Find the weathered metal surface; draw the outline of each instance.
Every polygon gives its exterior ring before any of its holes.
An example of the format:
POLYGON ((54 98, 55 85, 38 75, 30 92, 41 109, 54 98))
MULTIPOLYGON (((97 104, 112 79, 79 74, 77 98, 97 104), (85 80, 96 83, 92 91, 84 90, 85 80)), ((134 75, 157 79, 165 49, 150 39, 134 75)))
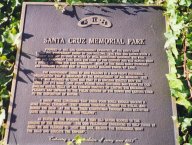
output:
POLYGON ((40 4, 32 3, 25 3, 23 10, 23 36, 21 49, 18 53, 16 69, 17 76, 14 81, 13 90, 13 97, 10 109, 9 128, 7 131, 6 142, 10 145, 60 145, 72 139, 78 134, 87 139, 84 145, 119 145, 127 143, 134 145, 175 145, 175 141, 174 124, 171 117, 176 111, 172 108, 172 104, 169 90, 165 74, 168 73, 168 65, 165 52, 163 48, 165 41, 163 34, 165 31, 165 20, 160 7, 133 6, 121 5, 80 5, 69 7, 62 13, 56 10, 52 3, 40 4))

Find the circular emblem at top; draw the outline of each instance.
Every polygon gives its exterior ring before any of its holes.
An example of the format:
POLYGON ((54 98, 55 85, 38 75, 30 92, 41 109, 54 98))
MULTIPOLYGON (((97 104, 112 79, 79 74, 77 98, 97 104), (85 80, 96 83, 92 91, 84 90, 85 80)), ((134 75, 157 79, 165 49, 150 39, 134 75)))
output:
POLYGON ((91 25, 100 25, 104 27, 108 28, 112 27, 112 23, 106 18, 101 16, 94 15, 96 16, 92 16, 86 17, 82 19, 78 22, 78 26, 81 27, 87 27, 91 25))

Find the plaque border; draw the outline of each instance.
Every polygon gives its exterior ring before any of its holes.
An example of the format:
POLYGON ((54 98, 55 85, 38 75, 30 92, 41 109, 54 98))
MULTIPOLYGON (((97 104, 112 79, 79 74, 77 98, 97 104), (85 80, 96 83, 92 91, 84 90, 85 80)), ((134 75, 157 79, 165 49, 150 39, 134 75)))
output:
MULTIPOLYGON (((10 101, 8 109, 8 114, 6 127, 5 131, 5 135, 3 140, 5 144, 5 145, 9 145, 8 142, 9 134, 10 130, 10 126, 11 116, 12 115, 15 98, 16 84, 18 74, 18 70, 20 58, 20 56, 22 49, 22 35, 21 36, 21 43, 20 43, 18 48, 17 49, 16 58, 14 67, 12 85, 11 90, 10 101)), ((24 33, 23 32, 25 22, 26 10, 28 5, 35 5, 54 6, 54 2, 23 2, 22 4, 22 8, 21 15, 19 32, 22 34, 24 33)), ((76 4, 73 6, 132 6, 153 7, 158 7, 162 8, 161 6, 149 4, 150 5, 140 4, 128 4, 130 3, 124 4, 120 4, 112 3, 108 4, 100 3, 79 3, 81 4, 76 4)), ((179 135, 179 131, 177 125, 177 120, 172 119, 174 127, 174 135, 175 145, 179 145, 178 139, 179 135)), ((171 97, 172 113, 173 117, 177 116, 176 100, 172 96, 168 96, 171 97)), ((65 4, 67 4, 63 2, 59 2, 64 5, 65 4)), ((170 66, 168 64, 169 69, 169 73, 170 71, 170 66)), ((166 25, 166 30, 168 27, 166 23, 166 25)), ((166 16, 165 18, 165 23, 166 21, 166 16)))

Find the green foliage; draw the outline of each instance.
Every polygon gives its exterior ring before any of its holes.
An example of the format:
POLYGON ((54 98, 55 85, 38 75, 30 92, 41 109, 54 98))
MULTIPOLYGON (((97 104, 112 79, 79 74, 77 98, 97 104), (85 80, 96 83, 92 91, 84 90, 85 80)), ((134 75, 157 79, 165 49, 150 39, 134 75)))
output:
POLYGON ((86 140, 84 139, 86 138, 84 138, 79 135, 77 135, 76 137, 75 135, 74 141, 75 139, 75 144, 79 145, 86 140))
POLYGON ((167 40, 165 44, 165 48, 167 48, 167 54, 169 62, 170 68, 170 72, 167 76, 172 96, 176 98, 176 102, 178 106, 178 122, 179 126, 180 136, 179 140, 180 144, 187 145, 192 144, 192 135, 191 131, 192 115, 191 101, 192 97, 192 89, 191 85, 192 77, 191 79, 192 73, 192 59, 191 55, 192 45, 192 35, 191 37, 192 25, 191 20, 192 16, 192 12, 191 8, 192 0, 167 0, 163 4, 166 9, 165 13, 166 17, 167 29, 165 36, 167 40))
MULTIPOLYGON (((62 2, 66 2, 66 4, 60 4, 58 0, 55 0, 55 5, 56 9, 64 12, 67 5, 72 5, 76 3, 141 3, 161 5, 165 8, 165 14, 166 18, 167 28, 165 35, 167 39, 165 46, 169 63, 170 69, 170 73, 166 75, 170 86, 171 94, 176 100, 178 111, 178 117, 174 116, 173 119, 178 120, 178 124, 180 133, 179 143, 183 145, 192 145, 192 105, 191 107, 192 91, 191 85, 192 77, 192 11, 192 0, 125 0, 62 0, 62 2)), ((20 41, 21 33, 19 33, 19 24, 22 0, 1 0, 0 4, 0 68, 0 133, 1 134, 0 138, 3 138, 4 128, 5 124, 3 122, 5 118, 5 112, 7 112, 8 101, 10 96, 10 91, 11 83, 13 75, 13 70, 15 58, 16 48, 20 45, 20 41)), ((76 136, 72 142, 68 142, 67 145, 71 145, 73 144, 80 145, 85 139, 80 136, 76 136)), ((27 0, 33 2, 43 2, 54 1, 54 0, 27 0)))
POLYGON ((13 75, 13 70, 15 58, 15 54, 17 46, 19 45, 18 40, 18 31, 20 15, 21 5, 21 1, 17 0, 11 0, 9 1, 5 0, 1 0, 0 3, 0 35, 1 33, 0 40, 0 90, 0 114, 1 112, 0 119, 0 127, 1 125, 0 132, 0 138, 2 138, 4 133, 4 123, 3 123, 5 119, 5 109, 7 112, 8 105, 7 103, 10 96, 10 91, 11 83, 13 75))
POLYGON ((76 137, 72 140, 74 141, 69 141, 68 140, 67 145, 81 145, 86 139, 80 136, 80 135, 76 135, 78 136, 74 136, 76 137))
MULTIPOLYGON (((55 0, 56 3, 61 2, 65 2, 69 5, 71 5, 81 3, 135 3, 133 4, 140 3, 144 3, 144 0, 55 0)), ((35 0, 31 0, 33 1, 35 0)))

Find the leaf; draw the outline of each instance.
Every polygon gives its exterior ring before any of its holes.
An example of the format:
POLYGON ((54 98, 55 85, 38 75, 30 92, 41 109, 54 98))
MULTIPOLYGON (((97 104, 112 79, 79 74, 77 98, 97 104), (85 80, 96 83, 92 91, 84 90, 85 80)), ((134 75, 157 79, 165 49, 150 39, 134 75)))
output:
POLYGON ((178 38, 176 37, 170 32, 166 32, 165 34, 164 32, 164 35, 167 39, 166 44, 165 42, 164 48, 168 48, 173 44, 175 44, 175 40, 178 38))
POLYGON ((13 34, 17 34, 17 29, 14 27, 12 27, 11 32, 13 34))
POLYGON ((181 33, 181 31, 184 27, 184 21, 180 21, 180 22, 173 24, 171 24, 171 26, 173 33, 175 36, 179 36, 181 33))
POLYGON ((192 3, 191 0, 180 0, 179 5, 184 6, 185 6, 189 7, 191 4, 192 3))
POLYGON ((0 20, 0 25, 7 21, 8 21, 8 17, 4 17, 4 18, 0 20))
POLYGON ((3 51, 3 44, 4 43, 0 42, 0 55, 2 55, 3 51))
POLYGON ((7 60, 7 57, 4 55, 0 57, 0 61, 3 61, 7 60))
POLYGON ((192 137, 190 135, 189 142, 191 145, 192 143, 192 137))
POLYGON ((186 98, 188 96, 188 92, 184 92, 183 90, 179 91, 180 90, 171 89, 172 96, 173 96, 177 98, 181 98, 182 97, 186 98))
POLYGON ((3 87, 0 91, 0 98, 7 99, 10 97, 10 94, 6 87, 3 87))
POLYGON ((72 143, 73 142, 69 141, 68 140, 67 145, 72 145, 72 143))
POLYGON ((192 145, 189 143, 185 143, 182 145, 192 145))
POLYGON ((177 70, 175 66, 176 62, 174 58, 170 49, 169 49, 165 52, 167 52, 167 56, 169 61, 169 66, 171 74, 172 73, 177 73, 177 70))
POLYGON ((17 7, 22 4, 18 1, 20 0, 15 0, 16 4, 15 3, 15 7, 17 7))
POLYGON ((183 142, 183 138, 180 136, 179 135, 178 141, 181 145, 183 142))
POLYGON ((154 1, 152 0, 148 0, 145 2, 147 5, 154 4, 154 1))
POLYGON ((70 5, 72 5, 72 1, 74 0, 66 0, 66 2, 70 5))
POLYGON ((54 6, 56 9, 57 10, 62 11, 60 12, 64 13, 66 8, 68 5, 67 3, 62 4, 58 2, 60 1, 56 0, 54 4, 54 6))
POLYGON ((13 44, 14 45, 18 47, 16 48, 19 48, 21 43, 22 32, 21 32, 17 33, 17 34, 12 36, 13 44))
POLYGON ((177 99, 176 103, 183 106, 187 109, 191 106, 191 104, 186 98, 182 97, 181 97, 177 99))
POLYGON ((127 0, 122 0, 122 3, 127 3, 127 0))
POLYGON ((66 0, 66 2, 70 5, 78 4, 81 3, 81 0, 66 0))
POLYGON ((175 89, 182 90, 183 88, 183 84, 181 80, 177 78, 176 74, 174 73, 168 73, 170 74, 166 74, 167 80, 168 78, 170 88, 175 89))
POLYGON ((183 122, 181 124, 181 129, 183 132, 188 128, 186 127, 191 127, 192 119, 192 118, 185 118, 183 122))
POLYGON ((176 44, 175 42, 172 46, 171 50, 173 53, 176 59, 177 59, 179 54, 177 48, 176 49, 176 44))
POLYGON ((33 2, 49 2, 49 0, 30 0, 33 2))
POLYGON ((180 0, 179 4, 181 5, 185 5, 186 4, 186 0, 180 0))
POLYGON ((188 69, 192 70, 192 60, 188 59, 187 60, 187 65, 188 69))
POLYGON ((178 39, 175 35, 170 32, 166 32, 168 33, 164 33, 164 34, 167 39, 166 44, 165 42, 164 48, 168 49, 172 49, 171 50, 176 58, 178 58, 178 51, 176 47, 176 40, 178 39))
POLYGON ((2 8, 4 6, 1 2, 0 4, 0 8, 2 8))
POLYGON ((79 135, 75 136, 74 140, 75 138, 75 143, 78 145, 80 145, 84 140, 85 142, 85 138, 83 138, 79 135))
POLYGON ((1 109, 0 120, 0 127, 1 127, 5 119, 5 110, 3 109, 1 109))

